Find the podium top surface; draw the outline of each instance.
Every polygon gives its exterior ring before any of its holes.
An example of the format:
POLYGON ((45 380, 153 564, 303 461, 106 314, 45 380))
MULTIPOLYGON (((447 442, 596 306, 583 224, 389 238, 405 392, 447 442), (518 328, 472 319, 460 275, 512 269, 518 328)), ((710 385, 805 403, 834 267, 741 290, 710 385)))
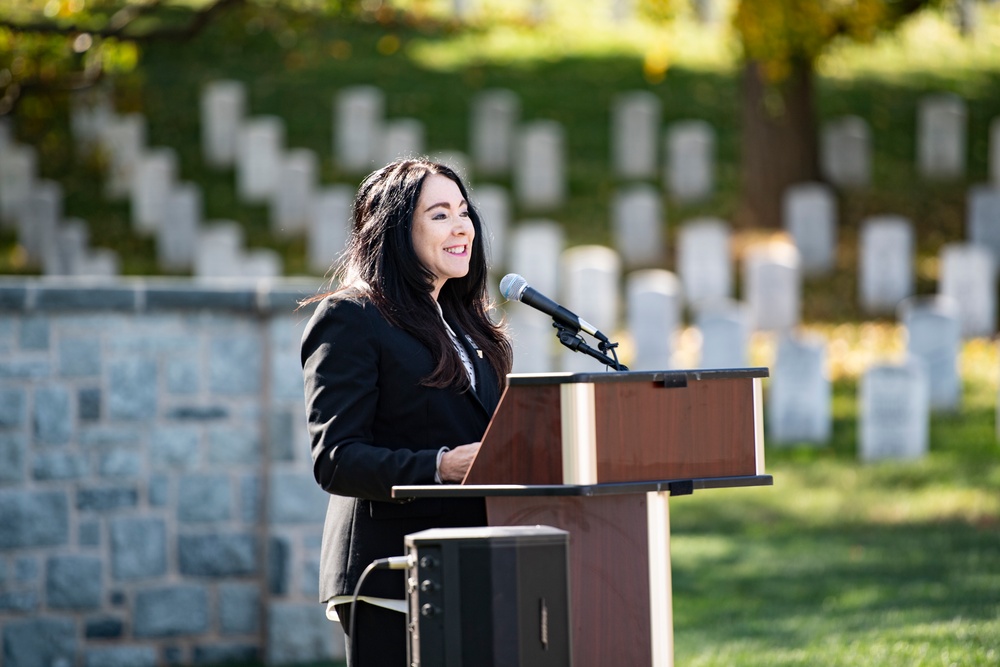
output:
POLYGON ((645 371, 625 371, 621 372, 607 371, 572 373, 568 372, 512 374, 507 375, 507 384, 511 386, 527 386, 596 383, 647 382, 662 383, 668 385, 683 385, 690 381, 745 378, 762 378, 770 376, 767 367, 751 367, 748 368, 645 371))

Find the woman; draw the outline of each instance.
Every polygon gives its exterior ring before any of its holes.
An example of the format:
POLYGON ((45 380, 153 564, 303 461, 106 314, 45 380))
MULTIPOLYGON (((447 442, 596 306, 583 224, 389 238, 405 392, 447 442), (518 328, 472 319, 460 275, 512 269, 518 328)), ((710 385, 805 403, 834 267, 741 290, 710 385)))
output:
MULTIPOLYGON (((449 167, 423 160, 400 160, 370 174, 361 185, 354 201, 352 235, 335 274, 341 288, 309 300, 320 302, 304 333, 301 352, 315 478, 330 495, 323 538, 320 573, 320 601, 327 602, 350 633, 350 597, 363 570, 375 559, 404 555, 404 535, 433 527, 485 525, 486 519, 483 499, 423 499, 400 503, 391 498, 392 486, 460 482, 474 458, 511 366, 511 348, 505 332, 488 319, 487 275, 481 222, 459 177, 449 167)), ((406 665, 405 614, 385 608, 405 595, 403 572, 376 569, 365 580, 361 593, 372 602, 358 604, 348 657, 351 667, 406 665)))

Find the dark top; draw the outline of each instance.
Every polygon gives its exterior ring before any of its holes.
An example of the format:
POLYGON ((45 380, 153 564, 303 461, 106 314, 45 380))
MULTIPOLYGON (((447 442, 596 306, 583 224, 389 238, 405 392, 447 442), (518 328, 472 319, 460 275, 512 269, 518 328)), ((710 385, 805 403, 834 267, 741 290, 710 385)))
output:
MULTIPOLYGON (((324 529, 320 569, 320 601, 352 593, 362 571, 374 559, 404 555, 404 535, 429 528, 486 525, 485 504, 482 498, 445 499, 431 498, 399 502, 390 498, 393 485, 433 485, 438 449, 480 441, 500 398, 495 372, 456 323, 448 321, 474 363, 478 389, 465 391, 424 387, 420 383, 436 366, 430 350, 406 332, 389 324, 369 299, 347 290, 320 302, 304 332, 301 353, 305 382, 305 399, 315 479, 330 495, 324 529)), ((362 595, 402 599, 405 595, 402 572, 378 570, 366 578, 362 595)))

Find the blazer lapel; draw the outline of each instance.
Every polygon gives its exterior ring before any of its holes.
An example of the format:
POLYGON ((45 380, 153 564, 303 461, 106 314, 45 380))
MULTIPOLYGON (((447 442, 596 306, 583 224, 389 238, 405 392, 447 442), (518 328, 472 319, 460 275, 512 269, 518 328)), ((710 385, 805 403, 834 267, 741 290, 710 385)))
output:
POLYGON ((469 356, 476 375, 476 386, 474 391, 468 392, 488 415, 492 415, 498 402, 496 383, 492 368, 483 355, 482 351, 466 333, 450 320, 449 324, 456 333, 457 337, 469 356))

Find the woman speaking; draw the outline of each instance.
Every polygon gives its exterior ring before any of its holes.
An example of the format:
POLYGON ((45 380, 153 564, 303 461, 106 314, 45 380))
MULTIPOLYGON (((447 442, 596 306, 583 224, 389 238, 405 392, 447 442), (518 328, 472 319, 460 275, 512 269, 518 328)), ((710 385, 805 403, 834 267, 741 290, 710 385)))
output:
POLYGON ((486 525, 483 499, 420 499, 402 503, 391 498, 392 486, 461 482, 475 456, 511 365, 511 347, 504 330, 488 318, 487 272, 482 223, 460 178, 448 167, 424 160, 399 160, 372 173, 361 184, 353 205, 353 231, 334 276, 339 288, 308 300, 319 303, 304 332, 301 354, 305 383, 305 397, 315 479, 330 494, 323 536, 319 586, 320 598, 354 638, 347 649, 349 667, 392 667, 406 664, 405 615, 397 611, 405 594, 403 572, 376 569, 365 580, 351 631, 349 601, 361 574, 373 560, 404 554, 404 535, 429 528, 486 525))

